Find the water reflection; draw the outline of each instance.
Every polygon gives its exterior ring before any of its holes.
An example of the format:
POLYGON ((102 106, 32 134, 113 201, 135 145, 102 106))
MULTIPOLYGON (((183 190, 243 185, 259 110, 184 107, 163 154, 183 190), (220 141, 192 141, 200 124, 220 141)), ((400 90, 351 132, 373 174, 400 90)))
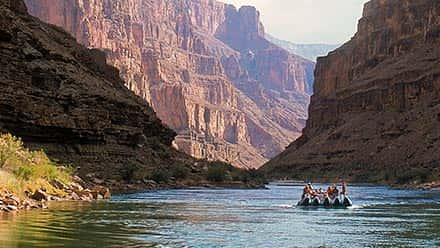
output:
POLYGON ((52 204, 49 210, 32 211, 13 216, 5 215, 0 217, 0 247, 242 247, 313 247, 326 245, 332 247, 440 247, 440 194, 430 192, 394 190, 382 187, 371 187, 359 186, 351 188, 351 196, 355 203, 354 209, 298 209, 294 207, 294 197, 300 195, 301 186, 291 186, 287 187, 273 186, 269 190, 176 190, 117 196, 111 202, 77 203, 64 203, 52 204))

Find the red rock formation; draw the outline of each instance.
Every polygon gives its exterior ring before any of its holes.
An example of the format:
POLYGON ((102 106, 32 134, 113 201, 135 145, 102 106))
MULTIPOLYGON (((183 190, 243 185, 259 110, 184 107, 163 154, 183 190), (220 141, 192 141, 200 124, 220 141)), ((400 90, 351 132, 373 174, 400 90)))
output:
MULTIPOLYGON (((172 148, 172 143, 177 133, 163 125, 147 102, 125 87, 117 69, 107 64, 104 52, 94 49, 89 49, 77 43, 73 37, 62 29, 42 22, 36 18, 29 15, 23 0, 0 0, 0 133, 9 133, 21 137, 26 147, 32 150, 44 150, 52 160, 64 165, 70 165, 86 180, 85 185, 75 177, 70 189, 79 194, 70 192, 73 200, 108 197, 108 190, 98 185, 106 185, 115 190, 140 190, 170 187, 206 186, 215 185, 222 187, 260 187, 264 182, 261 177, 245 173, 224 163, 211 163, 196 159, 172 148), (224 182, 209 182, 210 176, 209 171, 211 167, 225 169, 224 182), (81 185, 89 186, 92 190, 85 193, 81 185)), ((179 87, 168 84, 165 93, 179 94, 179 87)), ((3 169, 12 171, 9 165, 15 161, 8 161, 3 169)), ((58 182, 52 182, 54 187, 65 187, 58 182)), ((242 137, 238 127, 235 137, 242 137)), ((179 106, 179 97, 172 104, 179 106)), ((201 115, 207 115, 200 107, 201 115)), ((233 112, 231 112, 230 121, 233 122, 233 112)), ((41 199, 41 195, 34 197, 41 199)))
POLYGON ((37 19, 28 15, 23 1, 0 0, 0 132, 9 132, 22 138, 28 148, 43 149, 53 158, 63 163, 80 167, 79 173, 83 175, 93 172, 106 179, 113 178, 120 179, 121 171, 130 164, 137 164, 145 170, 168 164, 181 158, 182 164, 191 165, 195 160, 174 150, 170 147, 176 133, 163 125, 148 105, 124 86, 116 68, 106 64, 105 54, 97 50, 90 50, 77 43, 71 35, 59 28, 43 23, 37 19))
POLYGON ((262 168, 274 177, 321 178, 345 177, 360 181, 391 181, 401 183, 434 179, 439 176, 440 162, 440 125, 438 116, 440 112, 440 2, 436 0, 372 0, 365 5, 363 16, 359 22, 357 34, 347 43, 325 57, 318 59, 314 92, 309 110, 310 116, 303 135, 284 152, 262 168))
POLYGON ((110 63, 119 68, 129 88, 149 102, 162 120, 179 134, 175 141, 177 148, 197 157, 225 160, 237 166, 248 167, 257 167, 281 151, 291 140, 299 135, 306 119, 306 109, 311 88, 313 63, 288 53, 265 40, 263 27, 259 19, 259 14, 253 7, 243 7, 238 11, 232 6, 215 1, 201 0, 130 0, 110 1, 92 0, 88 1, 68 0, 26 0, 32 14, 66 29, 85 45, 101 49, 107 53, 110 63))

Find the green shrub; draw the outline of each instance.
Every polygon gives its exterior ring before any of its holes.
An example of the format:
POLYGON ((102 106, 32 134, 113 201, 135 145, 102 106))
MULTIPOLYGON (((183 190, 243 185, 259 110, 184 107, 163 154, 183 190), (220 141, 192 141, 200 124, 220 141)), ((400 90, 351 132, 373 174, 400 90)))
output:
POLYGON ((250 177, 248 173, 244 170, 234 170, 231 174, 232 180, 235 181, 242 181, 246 183, 250 180, 250 177))
POLYGON ((255 170, 257 169, 252 169, 246 170, 242 169, 234 168, 232 172, 232 179, 235 181, 241 181, 245 183, 253 182, 258 183, 267 183, 265 176, 262 172, 255 170))
POLYGON ((250 169, 248 172, 249 176, 252 181, 257 181, 267 183, 267 180, 265 176, 262 172, 255 169, 250 169))
POLYGON ((8 159, 10 159, 18 155, 17 153, 21 148, 23 144, 22 144, 21 140, 9 134, 1 134, 0 137, 0 168, 4 167, 8 159))
POLYGON ((262 172, 255 169, 251 169, 249 170, 248 171, 248 172, 251 178, 265 178, 264 173, 262 173, 262 172))
POLYGON ((136 175, 140 168, 140 166, 136 164, 132 163, 130 163, 120 169, 121 178, 125 181, 129 183, 133 181, 135 179, 135 175, 136 175))
POLYGON ((387 171, 384 176, 384 180, 387 182, 390 181, 391 177, 389 173, 387 171))
POLYGON ((421 168, 416 168, 412 169, 408 169, 408 170, 401 173, 397 176, 396 182, 399 184, 404 184, 409 183, 414 181, 419 182, 427 182, 431 176, 431 172, 429 170, 421 168))
POLYGON ((171 176, 179 180, 181 180, 187 178, 191 170, 182 164, 175 164, 170 168, 170 172, 171 176))
POLYGON ((208 169, 207 174, 207 180, 214 182, 222 182, 226 180, 227 175, 228 171, 226 167, 223 163, 218 162, 214 162, 208 169))
POLYGON ((251 183, 249 182, 258 183, 266 183, 267 181, 263 173, 254 169, 247 170, 234 167, 232 165, 222 162, 216 161, 209 164, 207 175, 207 180, 214 182, 223 182, 228 180, 239 181, 246 183, 251 183))
POLYGON ((170 175, 168 171, 164 169, 159 169, 161 168, 154 170, 151 175, 151 179, 158 183, 165 182, 169 181, 170 177, 170 175))
POLYGON ((0 188, 3 187, 7 188, 18 194, 22 193, 26 189, 33 189, 39 187, 43 187, 50 191, 57 191, 48 183, 55 179, 68 184, 71 180, 73 171, 69 168, 61 169, 55 163, 51 161, 43 151, 30 151, 22 146, 23 144, 21 140, 9 134, 0 134, 0 171, 4 175, 8 175, 8 178, 1 178, 0 183, 0 188))

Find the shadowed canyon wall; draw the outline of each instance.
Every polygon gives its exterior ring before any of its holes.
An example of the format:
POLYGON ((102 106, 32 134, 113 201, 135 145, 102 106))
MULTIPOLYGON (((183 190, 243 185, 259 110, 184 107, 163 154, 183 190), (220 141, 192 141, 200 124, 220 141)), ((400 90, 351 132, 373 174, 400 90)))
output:
POLYGON ((287 150, 264 166, 263 170, 274 177, 286 177, 306 179, 325 179, 344 178, 359 181, 388 181, 402 183, 432 180, 439 177, 440 163, 440 2, 436 0, 372 0, 365 5, 363 15, 358 24, 358 31, 350 41, 327 56, 318 59, 315 75, 314 93, 309 110, 309 117, 303 135, 288 147, 287 150))
POLYGON ((172 148, 172 142, 176 134, 170 129, 165 127, 145 101, 126 88, 116 68, 106 64, 105 54, 97 49, 90 50, 76 42, 72 36, 60 28, 44 23, 28 14, 23 1, 11 0, 0 0, 0 132, 8 132, 22 138, 27 147, 34 149, 43 149, 51 158, 66 165, 72 165, 79 169, 78 173, 82 176, 94 173, 96 177, 111 180, 105 182, 109 187, 116 188, 120 186, 110 181, 114 179, 122 182, 125 171, 134 165, 144 172, 165 168, 175 163, 202 171, 202 165, 195 166, 195 159, 172 148))
POLYGON ((26 0, 30 13, 45 21, 62 27, 75 36, 81 44, 105 51, 109 62, 120 70, 128 88, 149 102, 161 120, 178 133, 173 145, 195 157, 224 160, 240 167, 257 167, 280 152, 295 138, 299 136, 307 118, 307 107, 312 88, 314 63, 291 54, 264 39, 264 29, 257 10, 252 7, 243 7, 238 10, 233 6, 210 0, 48 0, 26 0))

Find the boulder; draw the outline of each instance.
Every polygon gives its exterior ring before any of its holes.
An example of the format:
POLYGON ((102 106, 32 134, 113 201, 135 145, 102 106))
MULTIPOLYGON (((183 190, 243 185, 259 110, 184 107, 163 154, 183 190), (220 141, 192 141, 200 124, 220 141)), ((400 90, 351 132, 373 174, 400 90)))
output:
POLYGON ((20 200, 19 198, 12 195, 8 195, 10 196, 7 196, 2 200, 5 205, 9 205, 18 206, 20 205, 20 200))
POLYGON ((30 197, 32 199, 38 201, 48 201, 49 199, 49 197, 47 193, 40 189, 36 190, 30 197))
POLYGON ((79 183, 75 182, 71 182, 70 184, 70 188, 71 187, 73 191, 77 193, 82 191, 84 190, 83 185, 82 187, 79 183))
POLYGON ((106 187, 100 186, 96 186, 91 190, 91 194, 92 194, 94 199, 98 199, 102 197, 104 199, 109 199, 111 198, 111 194, 109 189, 106 187))
POLYGON ((60 190, 64 190, 69 188, 68 186, 61 181, 57 179, 55 179, 51 181, 51 185, 60 190))
POLYGON ((77 201, 81 199, 80 198, 77 193, 73 192, 66 198, 69 200, 77 201))
POLYGON ((94 197, 91 190, 87 189, 86 189, 82 191, 77 193, 78 197, 79 195, 80 200, 86 201, 90 201, 94 199, 94 197))
POLYGON ((38 206, 34 201, 28 200, 24 200, 22 204, 23 208, 26 209, 33 209, 38 208, 38 206))
POLYGON ((18 207, 14 205, 7 205, 6 208, 9 212, 14 212, 18 211, 18 207))
POLYGON ((96 178, 94 178, 93 177, 92 182, 97 185, 101 185, 104 184, 104 180, 96 178))
POLYGON ((158 183, 156 181, 152 180, 148 180, 144 179, 143 181, 147 189, 154 189, 158 187, 158 183))

